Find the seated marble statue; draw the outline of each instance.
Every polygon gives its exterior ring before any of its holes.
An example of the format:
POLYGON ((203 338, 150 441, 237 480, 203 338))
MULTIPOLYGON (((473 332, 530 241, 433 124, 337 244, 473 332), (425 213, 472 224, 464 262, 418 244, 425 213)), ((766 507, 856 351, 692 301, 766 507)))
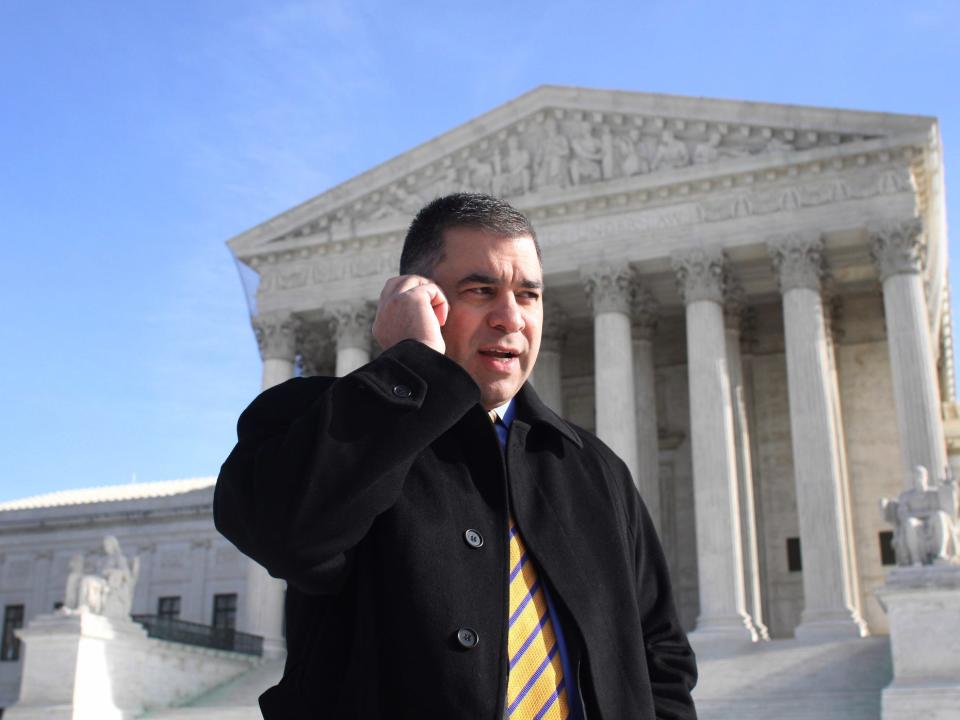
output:
POLYGON ((124 618, 129 616, 133 598, 133 593, 139 574, 139 557, 134 558, 132 565, 123 554, 115 537, 106 535, 103 544, 106 555, 99 574, 85 574, 83 556, 78 554, 71 559, 65 592, 64 612, 75 612, 86 611, 109 617, 124 618))
POLYGON ((897 499, 883 498, 881 504, 883 519, 895 527, 893 542, 897 563, 902 566, 957 563, 960 555, 960 524, 958 520, 958 495, 956 482, 949 478, 931 488, 927 468, 918 465, 913 472, 914 487, 901 493, 897 499))

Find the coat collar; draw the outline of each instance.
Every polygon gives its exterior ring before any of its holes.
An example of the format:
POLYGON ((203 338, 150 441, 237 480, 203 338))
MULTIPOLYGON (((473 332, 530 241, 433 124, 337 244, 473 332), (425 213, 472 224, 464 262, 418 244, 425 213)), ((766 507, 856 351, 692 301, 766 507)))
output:
POLYGON ((583 442, 574 428, 561 418, 538 397, 531 384, 527 382, 521 388, 514 398, 516 418, 527 423, 532 427, 538 424, 549 426, 567 438, 579 448, 583 448, 583 442))

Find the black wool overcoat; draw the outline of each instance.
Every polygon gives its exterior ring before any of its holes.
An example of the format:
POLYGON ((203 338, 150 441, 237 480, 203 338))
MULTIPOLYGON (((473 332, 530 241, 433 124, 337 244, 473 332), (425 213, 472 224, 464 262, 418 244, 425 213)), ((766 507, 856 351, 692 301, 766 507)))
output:
POLYGON ((340 718, 501 719, 507 683, 508 513, 512 514, 554 597, 589 720, 696 718, 690 692, 696 680, 695 658, 677 620, 664 557, 650 520, 623 462, 595 436, 558 418, 526 384, 517 395, 515 417, 503 452, 471 378, 457 363, 413 340, 401 342, 345 378, 296 378, 262 393, 238 419, 238 443, 222 467, 213 501, 216 528, 275 577, 287 580, 287 661, 282 681, 260 698, 265 720, 340 718))

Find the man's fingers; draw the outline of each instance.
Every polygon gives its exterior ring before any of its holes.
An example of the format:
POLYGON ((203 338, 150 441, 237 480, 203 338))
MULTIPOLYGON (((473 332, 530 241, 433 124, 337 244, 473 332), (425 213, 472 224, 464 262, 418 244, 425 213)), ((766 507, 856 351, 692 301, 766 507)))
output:
POLYGON ((381 300, 407 291, 420 285, 430 282, 428 279, 417 275, 402 275, 390 278, 386 282, 380 296, 381 300))
POLYGON ((449 304, 445 295, 441 289, 434 282, 429 282, 416 288, 417 291, 422 292, 427 295, 432 309, 441 328, 446 322, 449 310, 449 304))

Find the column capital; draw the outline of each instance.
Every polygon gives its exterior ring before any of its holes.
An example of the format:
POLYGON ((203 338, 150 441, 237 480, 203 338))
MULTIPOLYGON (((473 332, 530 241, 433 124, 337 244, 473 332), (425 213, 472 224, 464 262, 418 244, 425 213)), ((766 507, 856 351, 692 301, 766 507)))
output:
POLYGON ((302 322, 298 330, 296 343, 299 362, 302 376, 307 377, 324 374, 325 369, 329 374, 333 373, 330 369, 334 363, 333 353, 335 352, 331 330, 326 323, 316 322, 302 322))
POLYGON ((926 247, 923 241, 923 223, 921 218, 917 217, 908 220, 869 224, 867 228, 870 239, 870 253, 882 281, 895 274, 910 273, 915 274, 923 271, 926 258, 926 247))
POLYGON ((541 350, 559 352, 567 333, 567 315, 557 302, 546 302, 544 309, 544 318, 542 332, 541 350))
POLYGON ((337 349, 355 348, 370 352, 373 322, 376 312, 376 305, 370 301, 363 300, 342 303, 331 308, 330 313, 334 322, 337 349))
POLYGON ((632 268, 626 263, 613 265, 609 264, 600 264, 584 267, 581 271, 581 277, 587 297, 592 309, 594 316, 608 312, 616 312, 629 315, 630 310, 630 304, 635 291, 635 274, 632 268))
POLYGON ((651 340, 656 330, 660 312, 660 304, 651 292, 646 288, 639 288, 632 301, 632 313, 634 320, 634 327, 640 339, 651 340))
POLYGON ((824 245, 822 237, 819 233, 803 233, 797 232, 770 238, 767 243, 768 249, 778 280, 781 293, 800 288, 820 291, 822 281, 826 275, 826 268, 823 255, 824 245))
POLYGON ((721 248, 712 247, 708 248, 697 248, 671 253, 671 264, 676 276, 679 289, 686 305, 700 301, 709 301, 722 304, 726 282, 725 271, 726 257, 721 248))
POLYGON ((296 332, 299 325, 299 318, 287 312, 272 312, 251 317, 251 322, 257 341, 262 360, 275 359, 280 359, 293 362, 296 351, 296 332))

